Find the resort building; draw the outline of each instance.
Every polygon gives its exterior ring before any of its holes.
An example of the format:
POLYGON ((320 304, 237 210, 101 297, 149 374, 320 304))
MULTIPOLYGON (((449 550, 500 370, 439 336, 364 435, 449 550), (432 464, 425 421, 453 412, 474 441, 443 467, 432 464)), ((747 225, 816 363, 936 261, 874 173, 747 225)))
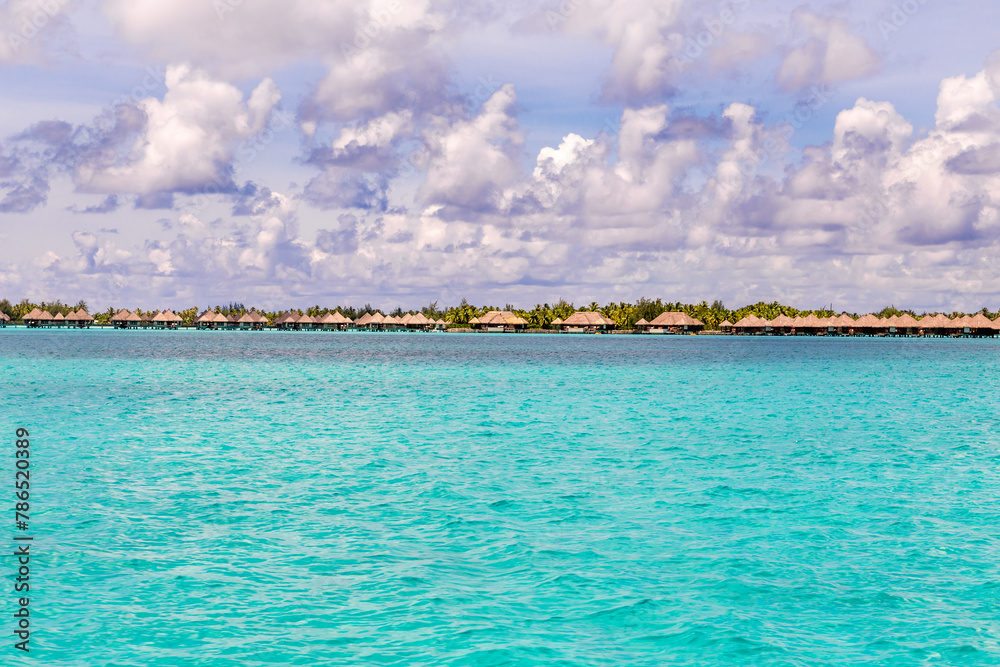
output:
POLYGON ((763 334, 768 325, 768 321, 753 315, 749 315, 739 320, 734 326, 735 332, 739 335, 744 335, 763 334))
POLYGON ((664 312, 650 323, 643 319, 636 323, 636 328, 641 332, 655 334, 682 333, 695 333, 703 330, 705 326, 703 322, 681 312, 664 312))
POLYGON ((0 312, 0 327, 4 327, 12 320, 6 313, 0 312))
POLYGON ((183 320, 169 309, 158 313, 149 320, 152 326, 159 329, 176 329, 181 323, 183 320))
POLYGON ((87 313, 83 308, 78 311, 71 311, 65 318, 66 325, 75 328, 88 328, 93 324, 94 318, 87 313))
POLYGON ((608 331, 612 330, 616 327, 616 323, 612 320, 603 316, 599 313, 591 311, 581 311, 573 314, 560 324, 562 330, 571 333, 582 333, 608 331))
POLYGON ((477 330, 489 332, 517 332, 522 331, 527 328, 528 322, 511 311, 490 311, 480 317, 471 319, 469 323, 472 328, 477 330))

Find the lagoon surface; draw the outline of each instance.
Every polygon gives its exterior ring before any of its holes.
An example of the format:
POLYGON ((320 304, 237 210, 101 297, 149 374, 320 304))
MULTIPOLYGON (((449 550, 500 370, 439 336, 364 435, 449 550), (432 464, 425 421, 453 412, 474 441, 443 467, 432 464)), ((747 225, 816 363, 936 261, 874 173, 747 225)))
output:
MULTIPOLYGON (((12 471, 14 428, 29 428, 32 442, 32 654, 27 660, 13 651, 13 559, 3 558, 2 664, 171 666, 188 665, 997 665, 1000 656, 1000 340, 982 340, 226 332, 52 331, 0 329, 0 426, 10 443, 2 463, 12 471)), ((8 502, 13 493, 12 472, 0 476, 8 502)))

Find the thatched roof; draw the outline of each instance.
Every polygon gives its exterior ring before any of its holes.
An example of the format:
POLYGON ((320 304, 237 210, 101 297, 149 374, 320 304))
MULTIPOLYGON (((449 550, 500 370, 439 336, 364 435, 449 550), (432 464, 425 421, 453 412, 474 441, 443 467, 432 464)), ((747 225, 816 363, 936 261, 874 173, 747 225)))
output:
POLYGON ((947 328, 950 324, 951 320, 942 314, 937 314, 933 315, 927 315, 919 321, 919 326, 925 329, 938 329, 947 328))
POLYGON ((371 324, 384 324, 386 320, 385 316, 381 312, 376 312, 372 315, 371 324))
POLYGON ((762 328, 768 325, 768 321, 751 314, 739 320, 734 326, 737 328, 762 328))
POLYGON ((141 322, 143 318, 136 312, 129 312, 126 318, 126 322, 141 322))
POLYGON ((862 316, 855 322, 854 326, 858 328, 880 328, 884 326, 882 322, 878 318, 871 314, 867 314, 862 316))
POLYGON ((773 327, 792 327, 794 323, 791 317, 781 314, 768 322, 769 325, 773 327))
POLYGON ((395 325, 400 323, 398 319, 394 316, 390 315, 384 317, 382 321, 383 324, 395 325))
POLYGON ((960 329, 967 327, 971 327, 970 321, 973 319, 966 315, 958 318, 956 318, 949 323, 949 328, 960 329))
POLYGON ((406 325, 410 324, 414 316, 409 314, 403 314, 398 320, 398 324, 406 325))
POLYGON ((110 321, 113 322, 120 322, 127 321, 130 314, 132 314, 128 310, 122 309, 113 316, 110 321))
POLYGON ((352 320, 341 313, 341 312, 337 311, 332 314, 332 323, 339 325, 346 324, 351 324, 352 320))
POLYGON ((563 325, 564 321, 560 318, 556 318, 556 319, 552 321, 552 325, 557 326, 563 325))
POLYGON ((476 325, 481 323, 479 318, 478 317, 474 317, 468 321, 469 325, 476 325))
POLYGON ((65 321, 66 318, 61 313, 57 313, 52 319, 54 321, 65 321))
POLYGON ((37 320, 40 316, 41 312, 39 308, 36 307, 22 317, 22 320, 37 320))
POLYGON ((336 323, 333 313, 328 312, 314 320, 319 324, 334 324, 336 323))
POLYGON ((171 321, 166 314, 166 311, 162 311, 157 313, 152 319, 153 322, 163 323, 167 323, 171 321))
POLYGON ((355 324, 359 326, 367 326, 372 323, 373 317, 372 313, 365 312, 362 316, 355 321, 355 324))
POLYGON ((919 323, 914 317, 907 313, 906 313, 898 317, 896 324, 896 328, 917 328, 919 325, 919 323))
POLYGON ((55 318, 48 311, 41 310, 38 315, 35 319, 42 321, 51 321, 55 318))
POLYGON ((683 326, 704 326, 703 323, 682 312, 664 312, 656 318, 649 324, 656 327, 683 326))
POLYGON ((733 327, 733 324, 727 320, 723 320, 720 324, 720 328, 725 327, 729 328, 733 327))
POLYGON ((970 318, 969 324, 967 326, 974 329, 993 329, 993 322, 986 317, 981 313, 978 314, 970 318))
POLYGON ((562 323, 567 326, 601 326, 614 325, 615 322, 605 317, 599 313, 591 311, 581 311, 574 313, 562 323))
POLYGON ((840 316, 831 319, 830 326, 841 328, 846 328, 855 326, 856 322, 851 316, 843 312, 840 316))
POLYGON ((644 318, 641 319, 635 323, 635 326, 639 327, 649 325, 650 323, 644 318))
POLYGON ((7 322, 11 321, 11 319, 6 313, 2 312, 0 312, 0 320, 7 322))
POLYGON ((296 320, 296 323, 301 324, 313 324, 317 322, 317 320, 311 316, 307 315, 303 315, 296 320))
POLYGON ((241 324, 253 324, 257 322, 257 321, 252 314, 248 312, 243 314, 238 320, 237 322, 241 324))
POLYGON ((808 328, 819 328, 828 326, 829 318, 820 318, 812 312, 810 314, 801 319, 801 326, 808 328))
POLYGON ((439 319, 434 323, 440 326, 444 326, 448 324, 442 319, 439 319))
POLYGON ((214 312, 210 310, 206 310, 197 317, 194 321, 196 324, 201 323, 209 323, 214 321, 214 312))

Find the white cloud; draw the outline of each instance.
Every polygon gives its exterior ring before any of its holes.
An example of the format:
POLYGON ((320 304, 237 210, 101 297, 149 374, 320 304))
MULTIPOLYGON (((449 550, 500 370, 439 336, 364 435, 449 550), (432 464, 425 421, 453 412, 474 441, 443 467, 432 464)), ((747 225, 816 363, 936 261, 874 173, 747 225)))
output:
POLYGON ((844 19, 820 16, 803 8, 793 12, 793 23, 805 36, 805 41, 789 50, 785 56, 777 75, 778 84, 786 89, 800 89, 819 84, 835 84, 873 74, 881 66, 879 57, 863 38, 852 33, 844 19))
POLYGON ((270 79, 263 80, 245 101, 240 90, 231 84, 213 79, 204 72, 184 66, 170 66, 166 73, 167 92, 162 101, 155 98, 142 99, 137 105, 143 117, 130 145, 113 145, 87 159, 76 170, 77 184, 82 191, 101 193, 147 193, 191 190, 214 183, 222 187, 230 183, 227 171, 241 142, 259 134, 266 128, 270 114, 280 99, 280 92, 270 79))
POLYGON ((426 178, 421 188, 421 198, 428 203, 446 204, 477 209, 495 207, 501 191, 518 177, 520 152, 523 145, 523 139, 513 112, 517 97, 512 85, 505 84, 484 102, 476 117, 449 123, 443 120, 425 133, 426 154, 423 159, 426 170, 426 178))
POLYGON ((66 41, 73 32, 67 16, 75 3, 70 0, 9 0, 0 6, 0 64, 33 64, 44 63, 49 59, 51 50, 66 41))

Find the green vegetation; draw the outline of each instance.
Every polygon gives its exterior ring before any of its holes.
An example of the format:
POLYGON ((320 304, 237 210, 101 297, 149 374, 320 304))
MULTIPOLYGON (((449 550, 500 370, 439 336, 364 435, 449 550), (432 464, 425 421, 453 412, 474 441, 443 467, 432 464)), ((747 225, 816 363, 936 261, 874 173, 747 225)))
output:
MULTIPOLYGON (((613 302, 603 306, 593 302, 581 308, 562 300, 551 305, 547 303, 535 305, 531 310, 517 308, 510 304, 501 307, 494 305, 474 306, 464 299, 458 306, 442 307, 435 301, 418 310, 404 311, 401 307, 391 311, 377 308, 369 304, 359 307, 348 306, 322 307, 318 304, 306 309, 288 309, 298 314, 319 317, 336 311, 353 320, 368 312, 380 312, 384 315, 400 316, 419 312, 434 320, 442 319, 458 328, 468 327, 471 320, 494 310, 510 311, 527 321, 531 329, 549 329, 555 319, 565 319, 578 310, 594 310, 613 320, 619 329, 633 329, 640 319, 651 321, 664 312, 683 312, 705 323, 707 330, 716 330, 723 321, 734 323, 750 314, 770 320, 782 314, 790 317, 814 315, 821 317, 831 317, 840 313, 829 308, 821 308, 801 310, 775 302, 768 303, 762 302, 730 310, 720 301, 689 304, 642 298, 635 303, 613 302)), ((185 326, 191 325, 201 312, 207 309, 231 317, 238 318, 254 309, 272 321, 288 310, 271 311, 237 302, 204 308, 192 307, 176 311, 185 326)), ((35 303, 25 299, 15 305, 3 298, 0 302, 0 310, 16 321, 35 308, 65 315, 72 310, 87 309, 86 303, 82 300, 72 307, 59 301, 35 303)), ((927 313, 888 306, 872 314, 881 317, 908 314, 918 318, 927 313)), ((124 306, 110 308, 94 315, 96 324, 107 324, 115 313, 124 306)), ((1000 311, 992 311, 984 307, 980 312, 993 321, 1000 316, 1000 311)), ((159 309, 144 310, 136 308, 131 310, 141 315, 154 315, 159 309)), ((945 314, 952 318, 962 316, 968 313, 954 312, 945 314)), ((857 318, 859 313, 848 313, 857 318)))

